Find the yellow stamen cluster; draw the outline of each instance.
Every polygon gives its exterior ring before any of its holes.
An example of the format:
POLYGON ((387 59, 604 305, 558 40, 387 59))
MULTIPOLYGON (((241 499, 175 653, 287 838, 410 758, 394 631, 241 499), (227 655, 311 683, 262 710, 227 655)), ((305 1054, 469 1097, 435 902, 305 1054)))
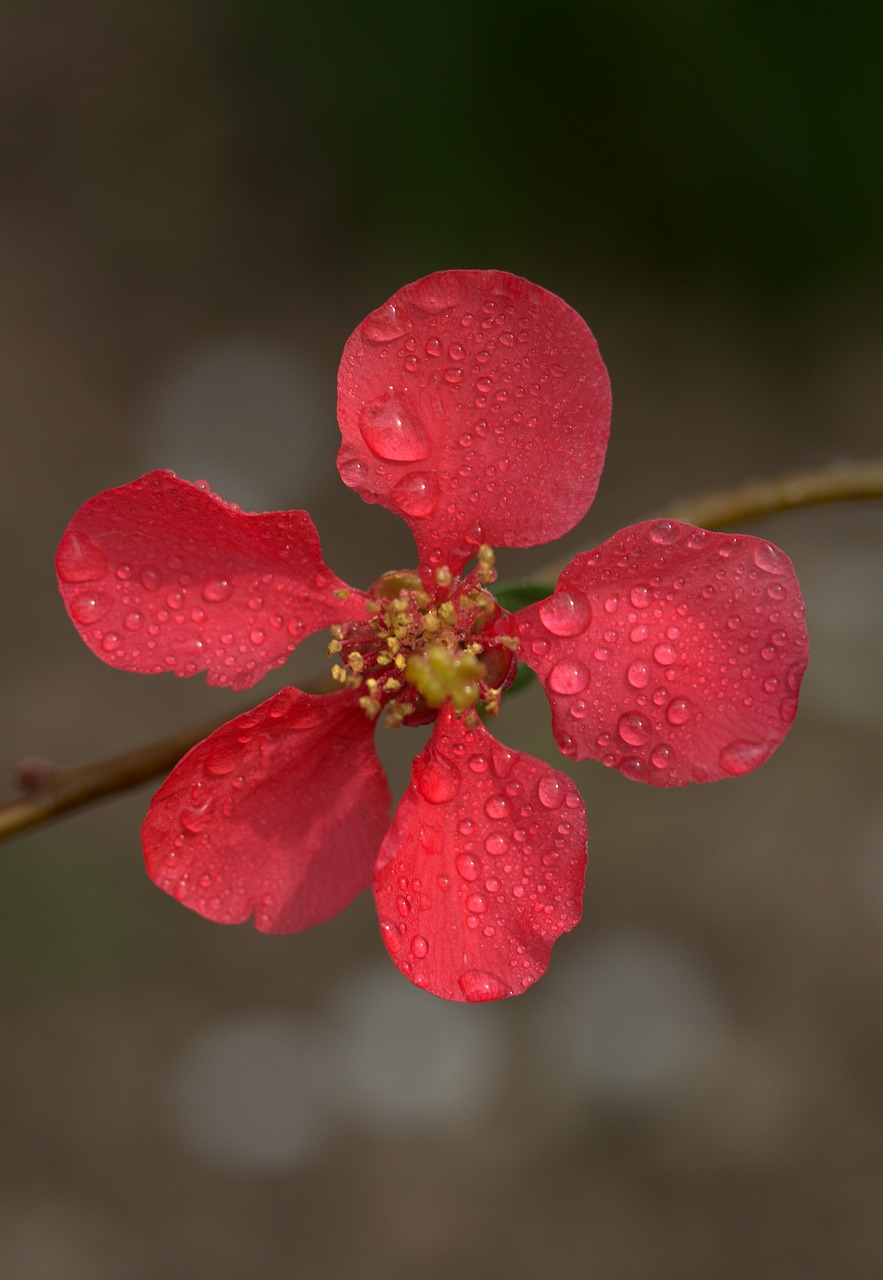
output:
POLYGON ((400 571, 384 575, 372 588, 368 623, 333 627, 328 652, 337 658, 331 673, 336 682, 361 692, 359 704, 371 720, 383 712, 387 725, 400 725, 420 707, 435 710, 449 702, 458 713, 466 712, 481 700, 491 715, 499 710, 500 690, 487 685, 498 682, 506 667, 493 643, 485 655, 485 631, 498 612, 497 604, 483 585, 495 581, 494 552, 488 545, 478 548, 476 566, 465 582, 457 579, 448 566, 438 566, 433 572, 435 586, 425 585, 418 572, 400 571))
POLYGON ((440 708, 446 700, 450 701, 455 710, 462 711, 474 705, 479 696, 479 682, 485 674, 485 667, 474 653, 462 651, 453 653, 443 645, 435 644, 409 657, 405 671, 405 680, 419 691, 430 708, 440 708))

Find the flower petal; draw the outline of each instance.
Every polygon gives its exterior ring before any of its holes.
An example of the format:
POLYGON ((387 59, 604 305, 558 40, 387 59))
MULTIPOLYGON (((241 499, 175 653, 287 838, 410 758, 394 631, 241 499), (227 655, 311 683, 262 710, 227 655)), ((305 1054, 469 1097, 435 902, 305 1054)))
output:
POLYGON ((547 970, 552 943, 579 921, 586 866, 586 824, 584 807, 572 780, 542 762, 501 746, 480 723, 471 728, 448 708, 442 710, 427 748, 415 759, 410 785, 400 803, 378 857, 374 886, 382 933, 395 964, 413 983, 444 999, 482 1002, 522 992, 547 970))
POLYGON ((370 883, 373 865, 388 822, 390 793, 374 748, 373 725, 357 706, 350 690, 318 697, 289 687, 251 711, 230 721, 195 747, 180 761, 154 798, 141 832, 147 869, 155 884, 204 917, 222 923, 242 923, 254 912, 256 929, 270 933, 298 932, 336 916, 370 883))
POLYGON ((422 564, 446 563, 456 572, 479 545, 530 546, 560 537, 580 520, 592 502, 603 465, 610 422, 610 384, 592 334, 580 316, 556 296, 516 276, 498 271, 442 271, 404 287, 361 324, 346 344, 339 374, 338 415, 344 441, 337 460, 342 479, 368 502, 378 502, 404 517, 415 534, 422 564))
POLYGON ((633 778, 664 787, 743 774, 765 761, 785 736, 796 711, 797 695, 808 655, 803 601, 791 561, 782 551, 759 538, 708 532, 674 521, 658 520, 625 528, 595 551, 578 555, 561 574, 553 597, 519 611, 499 625, 522 640, 519 655, 542 678, 551 704, 556 742, 565 754, 577 759, 595 758, 633 778))
POLYGON ((324 564, 315 527, 305 511, 247 514, 210 493, 206 486, 193 484, 158 470, 130 484, 99 494, 80 508, 62 538, 57 557, 58 581, 69 613, 85 643, 110 666, 141 673, 173 672, 184 677, 206 670, 208 684, 247 688, 285 661, 304 637, 332 623, 365 619, 365 595, 347 587, 324 564))

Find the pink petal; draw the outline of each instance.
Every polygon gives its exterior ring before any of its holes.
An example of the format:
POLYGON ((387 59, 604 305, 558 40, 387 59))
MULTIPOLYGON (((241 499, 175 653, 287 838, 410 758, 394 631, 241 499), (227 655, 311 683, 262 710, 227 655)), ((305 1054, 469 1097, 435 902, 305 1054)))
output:
POLYGON ((515 614, 499 626, 521 638, 520 656, 542 679, 551 703, 555 738, 563 753, 577 759, 596 758, 633 778, 664 787, 743 774, 765 761, 785 736, 793 718, 808 651, 803 602, 791 561, 781 550, 758 538, 707 532, 672 520, 639 524, 621 531, 595 551, 578 555, 560 576, 554 595, 515 614))
POLYGON ((552 942, 579 922, 586 865, 586 822, 583 804, 571 779, 530 756, 504 748, 479 724, 471 728, 446 707, 439 716, 430 742, 414 763, 410 785, 400 803, 378 857, 374 887, 383 936, 396 966, 416 984, 444 999, 480 1002, 520 993, 547 970, 552 942))
POLYGON ((208 684, 246 688, 283 663, 304 637, 333 623, 365 619, 365 596, 347 587, 324 564, 315 527, 307 514, 302 511, 247 514, 210 493, 206 486, 192 484, 159 470, 122 487, 99 494, 81 507, 66 530, 57 555, 58 580, 69 614, 88 647, 111 666, 140 673, 173 672, 184 677, 206 670, 208 684))
POLYGON ((242 923, 254 912, 256 929, 269 933, 298 932, 336 916, 370 883, 374 862, 388 823, 390 793, 374 748, 373 726, 347 691, 316 697, 289 687, 251 711, 232 720, 195 747, 180 761, 154 798, 141 832, 148 873, 158 886, 201 915, 221 923, 242 923))
POLYGON ((610 422, 610 383, 591 333, 580 316, 556 296, 520 278, 498 271, 442 271, 404 287, 361 324, 346 344, 339 374, 338 414, 343 440, 337 463, 343 481, 370 502, 378 502, 404 517, 414 531, 422 563, 445 563, 458 570, 478 545, 529 546, 559 538, 580 520, 592 502, 603 465, 610 422))

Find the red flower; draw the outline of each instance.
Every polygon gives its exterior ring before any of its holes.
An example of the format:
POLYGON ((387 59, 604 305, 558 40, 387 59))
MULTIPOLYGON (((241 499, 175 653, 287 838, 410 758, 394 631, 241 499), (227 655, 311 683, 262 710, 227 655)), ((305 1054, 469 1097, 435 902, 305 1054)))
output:
POLYGON ((207 673, 209 683, 245 689, 284 661, 304 636, 330 625, 340 691, 317 697, 289 688, 221 728, 186 755, 154 797, 142 833, 148 872, 158 885, 207 918, 236 924, 251 916, 263 932, 299 931, 334 916, 372 880, 384 938, 395 963, 413 982, 444 998, 476 1001, 520 993, 546 970, 553 941, 579 920, 586 859, 585 810, 572 780, 550 766, 498 743, 470 708, 482 701, 492 713, 523 659, 541 679, 550 698, 556 742, 572 759, 596 758, 632 777, 664 787, 746 773, 766 759, 788 731, 808 653, 801 596, 789 558, 759 538, 709 533, 666 519, 633 526, 569 563, 550 598, 507 615, 487 588, 494 579, 492 545, 529 546, 560 537, 582 518, 594 497, 605 454, 610 412, 609 383, 594 340, 581 318, 555 295, 502 272, 449 271, 409 284, 363 322, 345 346, 339 377, 340 475, 369 502, 380 502, 408 521, 419 549, 419 569, 383 575, 366 593, 349 587, 326 568, 313 524, 305 512, 248 514, 168 472, 156 472, 86 502, 65 532, 56 561, 62 594, 83 640, 110 665, 137 672, 207 673), (390 825, 388 788, 372 744, 377 714, 390 724, 436 722, 390 825))

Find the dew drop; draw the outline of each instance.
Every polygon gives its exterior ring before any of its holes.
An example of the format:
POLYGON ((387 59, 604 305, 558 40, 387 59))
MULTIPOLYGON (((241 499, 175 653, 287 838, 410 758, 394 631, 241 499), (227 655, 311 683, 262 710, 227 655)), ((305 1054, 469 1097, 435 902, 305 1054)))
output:
POLYGON ((507 837, 501 832, 494 832, 486 838, 484 844, 485 850, 492 856, 500 856, 508 850, 509 844, 507 837))
POLYGON ((116 633, 108 632, 104 637, 102 641, 102 649, 106 652, 110 653, 115 651, 121 645, 120 637, 116 633))
POLYGON ((338 471, 342 480, 347 487, 356 488, 363 482, 366 476, 366 469, 362 461, 356 458, 353 458, 338 462, 338 471))
POLYGON ((202 595, 205 600, 212 603, 219 603, 228 599, 232 594, 233 588, 229 581, 221 578, 211 580, 205 584, 202 590, 202 595))
POLYGON ((565 788, 559 779, 552 775, 544 775, 538 783, 537 792, 540 803, 547 809, 554 810, 559 808, 563 804, 565 788))
POLYGON ((415 958, 422 959, 427 955, 429 949, 429 945, 426 938, 416 934, 412 939, 410 945, 411 951, 415 958))
POLYGON ((680 534, 680 529, 674 522, 665 520, 655 521, 650 530, 650 540, 659 545, 671 545, 678 541, 680 534))
POLYGON ((391 301, 372 312, 363 322, 360 329, 361 335, 365 340, 380 344, 392 341, 404 335, 410 327, 410 320, 402 308, 391 301))
POLYGON ((740 776, 752 770, 765 761, 772 752, 772 744, 755 742, 744 740, 736 740, 723 747, 719 754, 719 765, 728 774, 732 776, 740 776))
POLYGON ((619 761, 618 768, 625 776, 637 781, 644 781, 647 776, 647 767, 644 761, 637 757, 632 756, 630 757, 625 757, 619 761))
POLYGON ((782 700, 779 711, 781 719, 787 724, 791 723, 795 717, 798 705, 798 701, 796 697, 790 697, 782 700))
POLYGON ((664 743, 660 743, 653 748, 650 755, 650 759, 653 766, 661 771, 668 769, 671 765, 673 760, 674 754, 671 747, 664 743))
POLYGON ((777 574, 783 574, 787 572, 788 566, 788 560, 784 553, 772 544, 765 542, 758 542, 754 548, 754 559, 757 566, 768 573, 777 574))
POLYGON ((511 994, 511 989, 501 978, 487 971, 475 969, 466 970, 459 978, 458 982, 459 988, 468 1002, 483 1002, 503 998, 511 994))
POLYGON ((621 716, 618 723, 618 732, 621 739, 628 744, 634 746, 644 745, 649 739, 650 725, 646 718, 638 713, 628 713, 621 716))
POLYGON ((685 698, 675 698, 669 705, 666 711, 666 717, 671 725, 680 725, 686 722, 689 718, 691 714, 691 705, 685 698))
POLYGON ((647 663, 642 661, 636 661, 627 668, 626 676, 629 684, 635 688, 644 688, 650 682, 650 669, 647 663))
POLYGON ((669 666, 676 662, 678 657, 678 651, 674 644, 667 642, 663 642, 655 647, 653 653, 653 657, 660 665, 669 666))
POLYGON ((465 905, 469 911, 475 914, 482 914, 487 910, 488 906, 487 898, 482 893, 475 893, 468 896, 465 901, 465 905))
POLYGON ((547 685, 555 693, 566 695, 573 695, 583 691, 588 683, 590 674, 588 669, 580 660, 567 658, 557 663, 550 672, 547 678, 547 685))
POLYGON ((510 811, 510 805, 505 796, 495 795, 488 798, 484 806, 486 814, 493 819, 501 819, 508 815, 510 811))
POLYGON ((435 476, 428 473, 416 472, 403 477, 393 488, 392 497, 404 515, 419 518, 430 516, 438 504, 439 488, 435 476))
POLYGON ((644 585, 631 587, 630 594, 630 599, 633 606, 638 609, 643 609, 649 607, 652 603, 652 592, 648 586, 644 585))
POLYGON ((591 609, 588 599, 579 591, 558 591, 539 605, 539 618, 545 628, 553 635, 567 637, 583 634, 591 620, 591 609))
POLYGON ((481 774, 487 772, 489 766, 489 762, 486 756, 482 754, 475 754, 470 757, 468 763, 470 769, 475 773, 481 774))
POLYGON ((59 549, 57 559, 57 574, 65 583, 77 583, 99 580, 107 575, 109 567, 107 559, 95 541, 87 536, 70 533, 64 538, 59 549))
POLYGON ((473 855, 466 853, 462 853, 456 856, 455 863, 456 867, 459 874, 463 879, 469 882, 475 881, 478 877, 479 873, 478 864, 476 859, 473 855))
POLYGON ((185 831, 191 834, 199 834, 208 826, 210 819, 210 802, 206 801, 203 805, 183 808, 180 815, 180 824, 185 831))
POLYGON ((69 607, 71 615, 78 624, 85 625, 97 622, 107 614, 112 604, 111 598, 99 593, 91 593, 87 592, 77 596, 71 601, 69 607))
POLYGON ((420 772, 417 784, 417 788, 424 799, 431 803, 443 803, 452 799, 460 788, 456 772, 441 760, 437 758, 420 772))
POLYGON ((427 457, 430 449, 429 438, 423 425, 415 418, 395 399, 373 401, 363 407, 359 420, 360 431, 369 449, 379 458, 392 461, 418 461, 427 457))

